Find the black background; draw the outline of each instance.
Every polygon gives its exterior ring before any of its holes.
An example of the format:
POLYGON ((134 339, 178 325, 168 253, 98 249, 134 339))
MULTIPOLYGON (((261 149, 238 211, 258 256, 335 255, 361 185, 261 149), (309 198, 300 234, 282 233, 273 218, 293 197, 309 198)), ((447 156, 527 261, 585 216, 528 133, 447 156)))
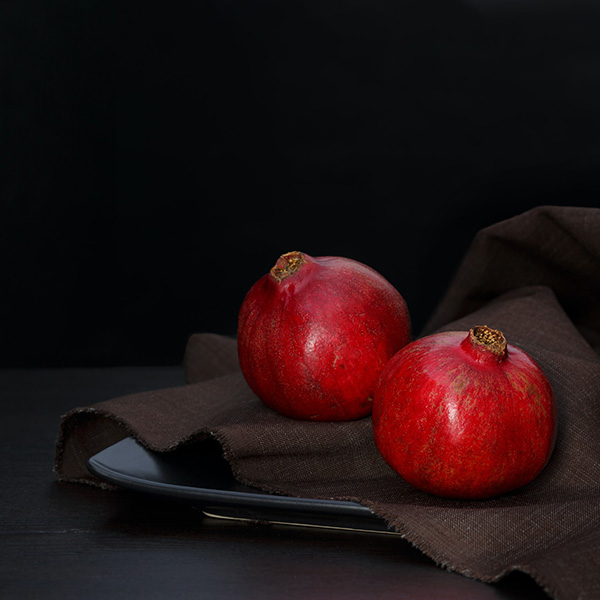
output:
POLYGON ((2 78, 0 236, 1 285, 0 366, 53 366, 171 364, 180 362, 188 335, 202 330, 235 335, 237 311, 245 293, 284 251, 301 250, 313 255, 341 255, 361 260, 383 273, 405 296, 418 334, 478 229, 538 205, 599 206, 600 1, 514 0, 304 0, 231 0, 129 3, 23 0, 0 3, 0 73, 2 78))

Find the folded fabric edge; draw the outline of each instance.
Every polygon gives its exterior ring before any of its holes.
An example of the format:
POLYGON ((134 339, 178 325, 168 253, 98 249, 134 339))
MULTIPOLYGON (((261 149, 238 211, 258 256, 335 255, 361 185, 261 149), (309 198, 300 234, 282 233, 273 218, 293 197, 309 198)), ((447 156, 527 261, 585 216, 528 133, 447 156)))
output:
MULTIPOLYGON (((62 416, 55 448, 53 469, 58 481, 87 484, 109 490, 116 490, 120 487, 103 481, 88 470, 87 463, 92 456, 128 437, 132 438, 147 450, 158 452, 170 452, 190 442, 214 439, 220 444, 224 456, 231 468, 233 476, 242 484, 257 488, 257 484, 244 477, 240 469, 235 455, 226 437, 208 428, 200 428, 191 432, 173 444, 166 446, 153 445, 142 439, 126 420, 106 409, 96 406, 74 408, 62 416), (97 435, 97 431, 102 431, 102 435, 97 435), (76 430, 79 435, 73 435, 76 430)), ((283 490, 267 486, 259 486, 263 491, 280 495, 290 495, 283 490)))
POLYGON ((114 490, 119 488, 98 478, 87 469, 87 462, 92 456, 130 436, 147 449, 158 452, 166 452, 171 451, 195 438, 202 439, 203 431, 194 432, 189 436, 168 447, 153 446, 141 438, 126 420, 103 408, 92 406, 72 409, 62 417, 55 449, 53 471, 59 481, 88 484, 105 489, 114 490), (92 429, 102 432, 102 435, 87 435, 92 429), (79 435, 73 435, 76 429, 79 435))
POLYGON ((92 445, 88 452, 73 443, 72 434, 80 425, 84 425, 92 417, 102 418, 100 412, 94 407, 85 407, 83 408, 74 408, 61 417, 55 449, 53 469, 58 481, 73 483, 83 483, 109 490, 115 490, 119 488, 102 480, 91 473, 87 468, 87 460, 96 453, 107 448, 128 436, 134 434, 123 421, 113 416, 107 420, 107 424, 113 423, 118 429, 111 428, 112 435, 103 437, 103 441, 92 445), (73 459, 68 455, 70 450, 74 453, 73 459), (69 466, 73 471, 69 472, 69 466))
POLYGON ((373 513, 382 518, 406 541, 417 550, 433 561, 436 566, 443 569, 477 581, 489 584, 496 584, 512 573, 520 572, 528 576, 547 594, 555 600, 561 600, 558 590, 539 570, 528 564, 516 564, 508 566, 495 573, 487 573, 474 570, 467 565, 462 565, 452 561, 449 557, 430 545, 428 541, 412 531, 408 531, 402 523, 397 523, 397 516, 390 513, 378 503, 354 497, 336 497, 335 500, 344 500, 357 502, 369 508, 373 513))

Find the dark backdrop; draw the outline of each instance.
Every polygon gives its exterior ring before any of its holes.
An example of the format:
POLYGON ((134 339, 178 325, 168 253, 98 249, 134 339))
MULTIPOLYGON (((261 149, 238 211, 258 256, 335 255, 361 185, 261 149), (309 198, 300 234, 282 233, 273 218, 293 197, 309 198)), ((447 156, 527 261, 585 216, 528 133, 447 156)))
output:
POLYGON ((230 0, 130 3, 61 1, 22 0, 0 3, 0 71, 2 75, 0 260, 2 264, 0 366, 51 366, 180 363, 187 336, 203 330, 235 335, 238 308, 247 289, 286 251, 297 249, 315 255, 343 255, 368 263, 395 284, 407 301, 418 334, 477 229, 540 204, 599 206, 600 2, 569 0, 303 0, 230 0))

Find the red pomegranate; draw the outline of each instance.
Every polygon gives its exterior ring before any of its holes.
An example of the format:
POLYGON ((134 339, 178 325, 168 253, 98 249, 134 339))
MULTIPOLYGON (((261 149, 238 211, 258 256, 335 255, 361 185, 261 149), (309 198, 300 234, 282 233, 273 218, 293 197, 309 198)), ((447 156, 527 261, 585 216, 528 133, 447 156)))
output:
POLYGON ((376 445, 387 463, 414 487, 438 496, 467 499, 484 499, 517 489, 533 480, 545 466, 553 450, 557 431, 557 411, 555 398, 550 384, 538 364, 522 350, 507 343, 503 333, 483 325, 466 332, 450 332, 435 334, 416 340, 397 353, 384 369, 374 397, 372 420, 376 445))
POLYGON ((238 353, 242 371, 250 387, 265 404, 283 415, 301 420, 332 421, 354 420, 369 415, 372 409, 372 396, 383 367, 398 350, 410 341, 410 322, 406 303, 400 294, 383 276, 364 264, 344 257, 312 257, 305 253, 295 251, 283 254, 272 269, 255 283, 246 295, 239 312, 238 353))

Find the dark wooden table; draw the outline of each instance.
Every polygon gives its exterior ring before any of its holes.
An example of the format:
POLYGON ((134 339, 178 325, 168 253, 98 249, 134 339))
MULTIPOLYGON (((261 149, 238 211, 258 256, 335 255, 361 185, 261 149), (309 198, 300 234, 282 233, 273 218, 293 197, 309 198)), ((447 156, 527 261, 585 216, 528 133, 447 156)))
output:
POLYGON ((443 570, 398 536, 230 522, 205 517, 195 508, 125 490, 110 492, 82 485, 57 482, 52 470, 55 440, 61 415, 72 408, 132 392, 183 384, 183 373, 179 367, 157 368, 71 369, 54 370, 22 369, 0 371, 2 474, 1 500, 0 595, 3 599, 135 598, 196 599, 240 598, 245 600, 274 598, 299 599, 454 599, 461 600, 516 599, 548 599, 544 592, 527 576, 513 573, 498 584, 485 584, 443 570))

